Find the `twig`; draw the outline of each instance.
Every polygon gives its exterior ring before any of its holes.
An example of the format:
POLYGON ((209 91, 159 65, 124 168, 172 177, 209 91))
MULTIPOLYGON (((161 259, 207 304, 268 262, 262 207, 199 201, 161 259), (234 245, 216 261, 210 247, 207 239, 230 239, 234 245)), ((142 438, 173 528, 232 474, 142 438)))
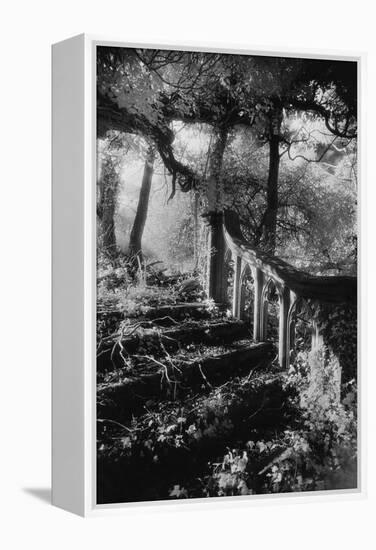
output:
POLYGON ((97 422, 104 423, 111 423, 116 425, 129 432, 132 432, 132 430, 126 426, 116 421, 109 419, 97 419, 97 422))
MULTIPOLYGON (((169 384, 173 383, 172 382, 170 379, 168 375, 168 370, 166 365, 152 357, 153 356, 145 355, 134 355, 134 357, 143 358, 147 359, 155 363, 161 367, 162 367, 163 371, 161 372, 164 373, 169 384)), ((175 379, 173 382, 176 382, 175 379)))
POLYGON ((208 386, 212 388, 213 387, 211 383, 208 380, 206 376, 203 371, 200 363, 198 363, 198 367, 202 376, 204 380, 208 385, 208 386))

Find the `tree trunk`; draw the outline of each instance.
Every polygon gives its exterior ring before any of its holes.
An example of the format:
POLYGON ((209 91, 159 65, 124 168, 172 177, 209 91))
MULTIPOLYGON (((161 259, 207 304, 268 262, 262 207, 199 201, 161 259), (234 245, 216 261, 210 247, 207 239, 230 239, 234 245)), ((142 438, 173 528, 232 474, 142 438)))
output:
POLYGON ((114 220, 119 180, 118 179, 118 174, 113 163, 111 156, 110 155, 104 160, 102 176, 99 187, 100 189, 100 196, 97 210, 98 216, 101 220, 102 240, 102 246, 105 253, 111 257, 115 256, 116 252, 115 221, 114 220))
POLYGON ((270 122, 269 147, 269 168, 267 186, 267 206, 265 214, 264 227, 264 245, 266 250, 273 254, 275 253, 276 243, 277 224, 278 204, 278 188, 279 170, 280 158, 279 153, 280 131, 282 119, 282 109, 278 107, 273 110, 270 122))
POLYGON ((197 191, 194 191, 193 203, 194 231, 194 268, 195 272, 198 268, 199 260, 199 221, 198 217, 199 211, 199 196, 197 191))
POLYGON ((224 153, 226 145, 228 133, 227 129, 221 128, 215 132, 214 139, 214 146, 210 154, 208 171, 209 173, 208 177, 207 192, 208 212, 219 212, 223 211, 222 198, 223 200, 223 184, 221 180, 221 173, 224 153))
POLYGON ((145 161, 143 175, 138 204, 136 214, 130 235, 129 250, 129 254, 135 260, 139 259, 142 260, 142 238, 147 216, 153 172, 154 159, 155 155, 151 148, 150 148, 145 161))
POLYGON ((221 181, 221 173, 224 153, 226 145, 228 132, 222 128, 217 133, 209 164, 209 174, 207 191, 208 209, 207 219, 210 225, 208 249, 208 271, 207 292, 209 297, 213 299, 216 303, 222 304, 226 303, 227 295, 225 260, 225 245, 223 229, 223 185, 221 181))

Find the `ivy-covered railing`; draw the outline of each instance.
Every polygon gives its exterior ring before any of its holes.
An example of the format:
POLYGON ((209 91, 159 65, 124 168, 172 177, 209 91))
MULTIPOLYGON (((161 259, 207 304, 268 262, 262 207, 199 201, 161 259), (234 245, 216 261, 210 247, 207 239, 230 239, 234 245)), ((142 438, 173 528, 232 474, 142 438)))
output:
MULTIPOLYGON (((356 277, 346 276, 314 276, 298 270, 280 258, 268 254, 259 250, 246 241, 242 235, 238 221, 230 214, 225 214, 223 225, 224 244, 232 257, 234 269, 232 312, 234 317, 241 318, 245 307, 244 276, 247 272, 251 271, 254 283, 253 324, 253 333, 255 341, 262 341, 266 339, 268 316, 268 301, 272 284, 278 294, 279 308, 278 352, 280 366, 289 366, 291 350, 295 347, 295 329, 297 312, 303 301, 335 307, 341 304, 351 304, 356 310, 357 290, 357 282, 356 277)), ((311 324, 312 328, 312 348, 318 347, 322 342, 322 330, 317 316, 312 316, 311 324)))

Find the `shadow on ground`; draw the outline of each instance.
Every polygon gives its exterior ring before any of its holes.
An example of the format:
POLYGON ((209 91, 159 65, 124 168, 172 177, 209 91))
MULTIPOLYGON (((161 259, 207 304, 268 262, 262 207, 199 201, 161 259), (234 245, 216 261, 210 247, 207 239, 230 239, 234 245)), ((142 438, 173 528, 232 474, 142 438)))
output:
POLYGON ((23 488, 23 491, 28 494, 42 501, 50 504, 51 502, 51 488, 23 488))

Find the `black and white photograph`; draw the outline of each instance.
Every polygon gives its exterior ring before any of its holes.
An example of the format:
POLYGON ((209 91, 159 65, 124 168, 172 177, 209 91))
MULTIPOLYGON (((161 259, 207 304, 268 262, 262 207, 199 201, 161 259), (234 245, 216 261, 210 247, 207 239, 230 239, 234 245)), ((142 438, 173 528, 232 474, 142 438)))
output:
POLYGON ((187 51, 98 45, 96 49, 96 504, 107 504, 226 497, 356 490, 359 486, 358 443, 357 247, 358 221, 357 113, 358 62, 341 58, 252 55, 200 50, 187 51))
POLYGON ((376 497, 376 372, 374 361, 376 294, 376 212, 376 46, 372 3, 347 5, 339 0, 248 2, 149 0, 143 2, 68 0, 54 2, 17 0, 2 9, 2 252, 2 411, 1 548, 50 550, 126 548, 141 550, 230 550, 259 547, 263 550, 373 550, 376 497))

